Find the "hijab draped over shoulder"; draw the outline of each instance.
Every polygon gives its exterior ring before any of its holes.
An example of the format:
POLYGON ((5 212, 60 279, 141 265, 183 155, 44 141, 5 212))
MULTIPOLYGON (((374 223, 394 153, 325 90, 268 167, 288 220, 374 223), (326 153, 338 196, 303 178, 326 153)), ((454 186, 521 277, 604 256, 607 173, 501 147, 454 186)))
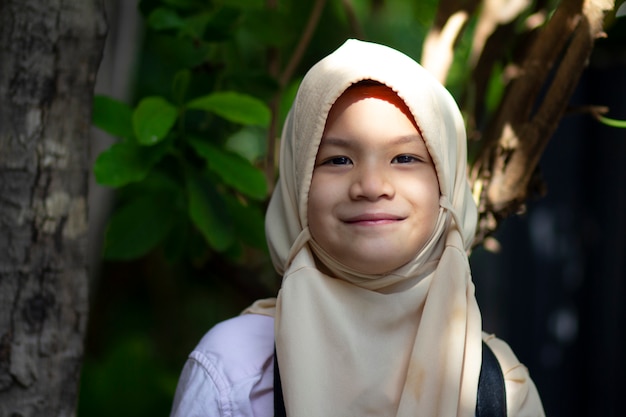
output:
POLYGON ((280 158, 280 177, 270 202, 266 218, 266 232, 273 264, 283 278, 277 299, 259 301, 247 311, 274 315, 276 346, 287 415, 297 417, 359 416, 474 416, 478 379, 481 363, 481 318, 474 294, 467 255, 476 227, 477 210, 466 179, 466 138, 463 120, 457 105, 447 90, 416 62, 400 52, 378 44, 350 40, 312 67, 303 80, 283 129, 280 158), (338 262, 311 239, 307 221, 307 203, 316 155, 331 107, 347 88, 363 80, 373 80, 390 88, 405 102, 421 133, 434 163, 440 187, 440 207, 435 230, 425 245, 411 262, 385 275, 369 275, 357 272, 338 262))

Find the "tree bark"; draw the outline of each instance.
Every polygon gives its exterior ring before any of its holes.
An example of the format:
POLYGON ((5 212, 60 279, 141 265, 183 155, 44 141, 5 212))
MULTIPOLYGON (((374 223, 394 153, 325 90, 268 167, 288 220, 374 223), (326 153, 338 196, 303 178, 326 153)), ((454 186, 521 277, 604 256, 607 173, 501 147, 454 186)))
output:
POLYGON ((596 39, 604 35, 602 27, 605 13, 614 7, 613 0, 572 0, 560 3, 550 20, 534 40, 516 71, 517 76, 510 84, 494 118, 484 135, 482 150, 473 168, 471 177, 475 195, 479 197, 480 218, 477 237, 477 243, 497 229, 501 220, 521 210, 527 200, 543 187, 536 174, 537 167, 546 145, 559 124, 591 53, 596 39))
POLYGON ((90 167, 88 156, 93 89, 106 33, 102 0, 0 0, 0 416, 72 416, 75 411, 88 309, 87 250, 87 192, 90 167))

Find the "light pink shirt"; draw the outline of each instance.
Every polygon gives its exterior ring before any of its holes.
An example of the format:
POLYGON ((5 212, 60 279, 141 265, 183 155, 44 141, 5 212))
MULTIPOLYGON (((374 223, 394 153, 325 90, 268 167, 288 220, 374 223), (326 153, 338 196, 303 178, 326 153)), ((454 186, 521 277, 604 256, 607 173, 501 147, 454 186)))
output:
POLYGON ((252 314, 247 314, 219 323, 206 334, 189 356, 180 376, 170 417, 272 417, 274 413, 273 400, 274 330, 274 320, 270 317, 252 314))
MULTIPOLYGON (((179 380, 170 417, 273 417, 274 323, 273 318, 254 314, 248 314, 230 319, 218 324, 207 333, 188 357, 179 380)), ((520 364, 510 349, 505 343, 491 335, 484 334, 485 340, 491 347, 505 370, 508 416, 544 416, 543 410, 537 391, 524 366, 520 364)))

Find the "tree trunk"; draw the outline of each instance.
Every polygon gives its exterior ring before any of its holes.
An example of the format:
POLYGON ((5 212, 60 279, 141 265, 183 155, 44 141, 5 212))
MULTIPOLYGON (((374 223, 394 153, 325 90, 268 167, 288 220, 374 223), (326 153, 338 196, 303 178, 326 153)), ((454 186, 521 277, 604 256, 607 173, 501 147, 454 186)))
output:
POLYGON ((88 289, 86 260, 88 163, 89 136, 93 88, 106 32, 103 6, 100 0, 0 0, 0 416, 72 416, 75 411, 88 309, 88 289))

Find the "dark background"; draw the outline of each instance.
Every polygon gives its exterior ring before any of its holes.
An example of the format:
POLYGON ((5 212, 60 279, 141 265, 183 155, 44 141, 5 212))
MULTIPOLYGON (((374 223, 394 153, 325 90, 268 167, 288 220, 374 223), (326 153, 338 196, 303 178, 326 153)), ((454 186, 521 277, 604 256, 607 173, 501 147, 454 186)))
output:
MULTIPOLYGON (((479 250, 472 257, 473 271, 485 329, 507 340, 523 363, 527 365, 542 397, 547 416, 619 416, 626 370, 626 307, 626 130, 600 126, 591 118, 572 115, 565 118, 545 151, 541 164, 548 191, 546 196, 529 204, 527 214, 507 220, 498 235, 503 250, 498 255, 479 250)), ((598 50, 582 79, 571 105, 598 104, 608 105, 613 118, 626 118, 626 66, 621 51, 621 62, 605 55, 616 51, 609 47, 598 50)))

